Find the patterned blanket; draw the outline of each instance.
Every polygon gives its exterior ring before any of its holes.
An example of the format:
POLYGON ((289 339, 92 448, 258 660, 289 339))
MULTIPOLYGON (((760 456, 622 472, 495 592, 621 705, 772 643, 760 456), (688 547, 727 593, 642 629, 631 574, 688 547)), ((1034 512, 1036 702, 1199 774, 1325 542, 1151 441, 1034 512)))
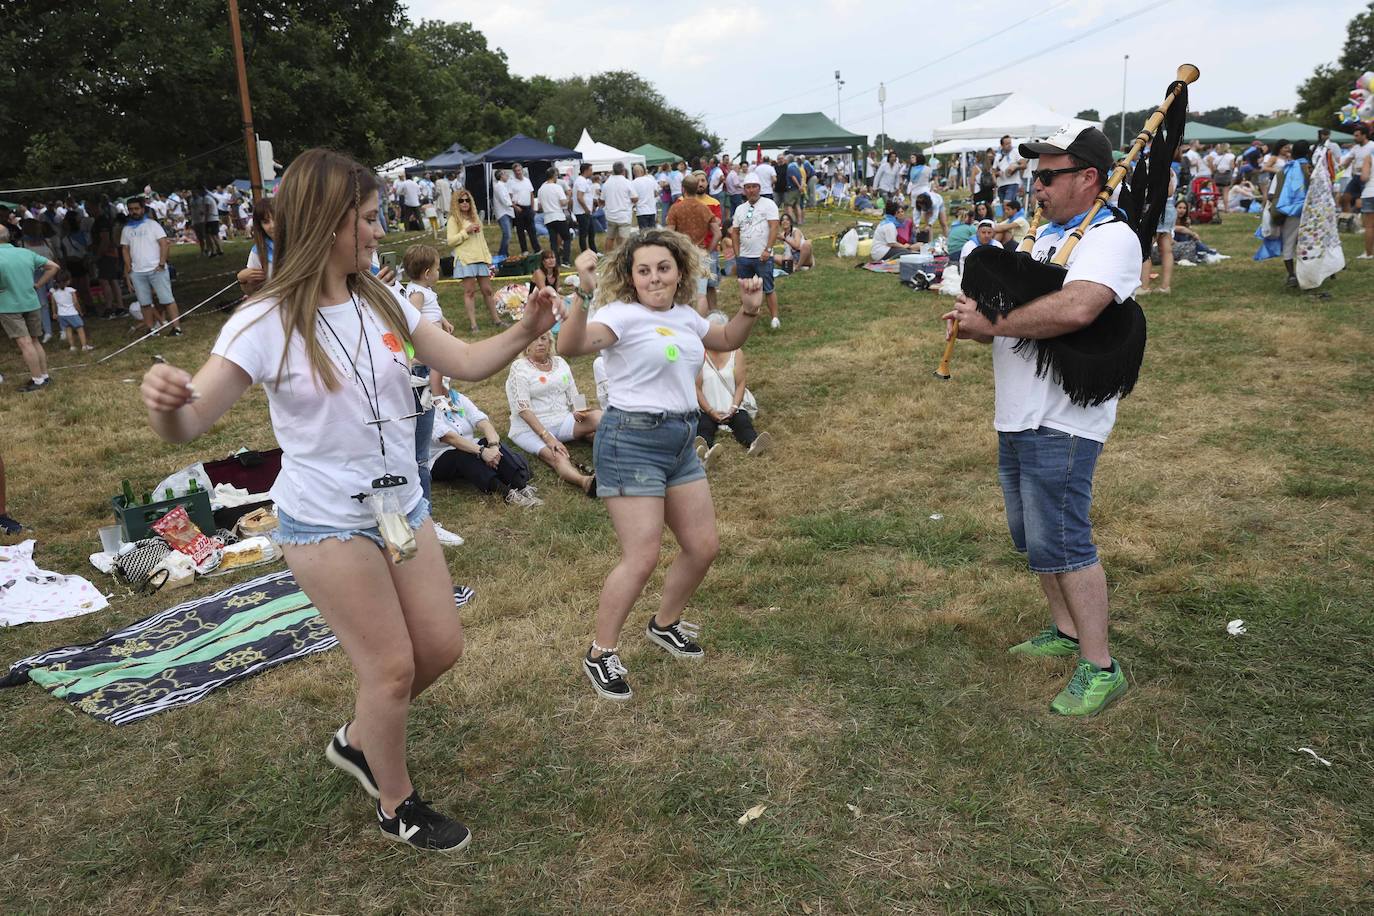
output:
MULTIPOLYGON (((166 710, 196 703, 214 690, 292 660, 333 648, 338 641, 287 570, 259 577, 216 594, 180 604, 86 644, 60 648, 18 661, 0 682, 0 687, 11 687, 31 681, 87 713, 110 724, 123 725, 166 710)), ((455 604, 460 607, 472 601, 472 589, 455 587, 455 604)))

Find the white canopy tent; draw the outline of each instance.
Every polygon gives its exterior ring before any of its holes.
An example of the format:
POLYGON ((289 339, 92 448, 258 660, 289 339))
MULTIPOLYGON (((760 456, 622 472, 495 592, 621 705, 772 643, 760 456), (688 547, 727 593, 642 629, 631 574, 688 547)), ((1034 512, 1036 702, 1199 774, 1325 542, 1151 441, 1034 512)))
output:
POLYGON ((406 156, 402 156, 391 160, 375 168, 375 172, 381 177, 389 179, 403 177, 406 168, 423 164, 423 160, 406 156))
POLYGON ((593 140, 585 128, 574 149, 582 155, 581 163, 591 163, 595 172, 609 172, 615 162, 624 162, 627 172, 633 164, 645 164, 646 160, 643 155, 620 150, 610 145, 593 140))
MULTIPOLYGON (((974 118, 934 128, 933 139, 936 144, 950 140, 977 140, 985 143, 988 137, 997 138, 1008 134, 1016 138, 1037 138, 1049 136, 1068 124, 1084 127, 1101 127, 1101 123, 1073 118, 1054 111, 1022 93, 1013 93, 994 108, 974 118)), ((997 148, 995 138, 991 146, 997 148)))

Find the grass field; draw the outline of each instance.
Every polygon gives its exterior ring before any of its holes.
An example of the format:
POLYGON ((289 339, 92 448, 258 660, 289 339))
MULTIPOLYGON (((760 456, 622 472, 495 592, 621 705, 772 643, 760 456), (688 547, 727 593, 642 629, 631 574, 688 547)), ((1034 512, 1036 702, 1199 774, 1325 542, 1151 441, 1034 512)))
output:
MULTIPOLYGON (((547 505, 529 512, 439 487, 435 517, 470 540, 448 556, 455 581, 475 587, 465 659, 417 703, 412 720, 412 773, 425 794, 472 825, 476 841, 463 858, 424 858, 382 840, 361 791, 324 762, 323 745, 351 709, 352 677, 341 651, 310 658, 131 727, 109 728, 29 685, 0 693, 0 912, 884 913, 1105 911, 1159 913, 1370 912, 1374 903, 1374 441, 1369 434, 1374 371, 1373 266, 1356 261, 1319 296, 1284 291, 1279 263, 1251 263, 1253 218, 1201 230, 1231 261, 1177 272, 1174 295, 1144 299, 1152 323, 1145 370, 1099 463, 1093 518, 1111 589, 1114 647, 1133 685, 1123 701, 1092 722, 1060 721, 1046 710, 1071 667, 1011 659, 1004 649, 1044 624, 1043 599, 1006 537, 996 476, 989 353, 973 343, 958 347, 952 382, 936 381, 942 300, 839 262, 823 247, 818 269, 779 284, 784 329, 750 341, 751 384, 779 446, 766 460, 748 460, 732 445, 712 481, 724 549, 687 615, 703 625, 708 661, 686 667, 638 639, 651 599, 632 615, 624 656, 637 697, 623 708, 595 699, 578 668, 600 585, 617 548, 603 507, 536 471, 547 505), (768 809, 746 828, 735 820, 756 803, 768 809), (1248 634, 1227 636, 1229 619, 1244 618, 1248 634)), ((0 347, 0 417, 12 512, 35 528, 40 566, 87 575, 116 592, 111 609, 86 618, 0 631, 0 662, 92 638, 181 599, 129 596, 85 563, 122 477, 142 487, 195 460, 273 444, 262 390, 254 390, 202 441, 169 447, 149 432, 135 386, 153 351, 191 368, 206 356, 223 314, 190 319, 185 337, 138 348, 102 367, 62 369, 77 355, 53 351, 56 385, 45 394, 17 395, 18 352, 0 347)), ((222 260, 176 252, 186 305, 222 286, 245 252, 234 244, 222 260)), ((468 389, 506 427, 502 377, 468 389)), ((119 323, 94 322, 100 354, 127 340, 119 323)), ((447 284, 440 299, 461 328, 461 294, 447 284)), ((188 594, 208 594, 228 584, 217 578, 188 594)), ((574 368, 591 392, 590 362, 574 368)))

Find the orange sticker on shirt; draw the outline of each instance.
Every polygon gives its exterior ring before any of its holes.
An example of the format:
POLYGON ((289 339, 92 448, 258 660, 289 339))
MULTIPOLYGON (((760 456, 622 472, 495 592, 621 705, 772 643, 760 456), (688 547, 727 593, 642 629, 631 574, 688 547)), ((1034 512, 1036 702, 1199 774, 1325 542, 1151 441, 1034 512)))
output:
POLYGON ((383 343, 392 353, 398 353, 402 351, 402 345, 395 335, 391 332, 385 332, 382 338, 383 343))
POLYGON ((675 332, 669 328, 659 326, 655 328, 657 333, 663 336, 675 336, 675 332))

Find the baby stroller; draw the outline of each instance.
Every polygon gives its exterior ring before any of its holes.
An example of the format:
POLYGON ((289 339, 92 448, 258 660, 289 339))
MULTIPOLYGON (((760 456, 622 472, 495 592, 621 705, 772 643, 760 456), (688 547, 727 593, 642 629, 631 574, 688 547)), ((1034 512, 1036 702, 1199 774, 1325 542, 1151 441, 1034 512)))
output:
POLYGON ((1220 203, 1217 186, 1211 177, 1196 177, 1191 184, 1191 197, 1192 203, 1191 216, 1194 221, 1200 223, 1211 223, 1217 220, 1220 203))

